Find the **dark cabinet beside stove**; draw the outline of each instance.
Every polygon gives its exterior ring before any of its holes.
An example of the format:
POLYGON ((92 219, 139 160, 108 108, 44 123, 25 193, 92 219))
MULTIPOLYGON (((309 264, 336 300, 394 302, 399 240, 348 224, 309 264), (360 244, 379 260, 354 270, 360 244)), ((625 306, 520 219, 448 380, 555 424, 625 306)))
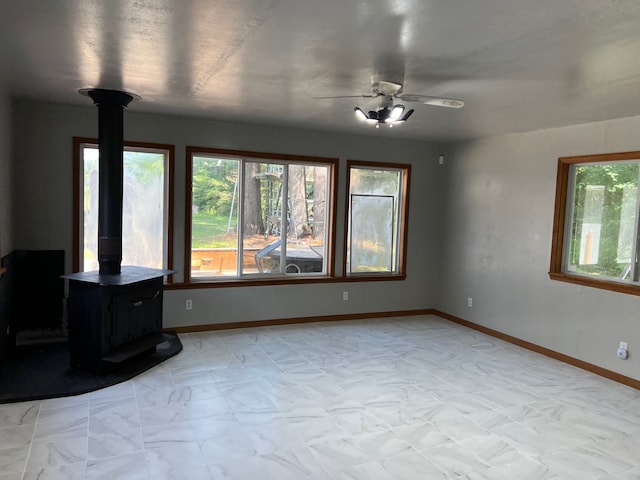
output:
POLYGON ((64 276, 69 280, 69 346, 71 367, 98 373, 107 373, 119 365, 135 357, 155 352, 155 346, 166 340, 162 332, 163 276, 173 272, 139 267, 123 267, 121 274, 114 275, 84 272, 64 276))

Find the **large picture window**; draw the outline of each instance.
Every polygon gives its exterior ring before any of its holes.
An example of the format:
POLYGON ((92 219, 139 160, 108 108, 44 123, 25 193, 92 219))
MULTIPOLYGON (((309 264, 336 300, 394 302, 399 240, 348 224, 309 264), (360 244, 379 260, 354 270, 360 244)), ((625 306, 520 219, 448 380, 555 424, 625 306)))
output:
POLYGON ((191 244, 185 263, 189 266, 189 280, 218 280, 244 278, 331 275, 331 236, 335 159, 267 154, 187 147, 189 195, 191 201, 187 211, 188 238, 191 244))
MULTIPOLYGON (((165 145, 134 143, 125 143, 123 155, 123 215, 122 238, 122 264, 158 268, 171 268, 170 253, 171 232, 170 199, 172 190, 170 181, 173 147, 165 145)), ((75 202, 75 210, 77 218, 75 222, 74 271, 89 271, 98 270, 97 240, 98 236, 98 197, 99 153, 97 140, 74 138, 75 202)))
POLYGON ((638 184, 640 173, 640 152, 561 158, 559 164, 554 233, 550 274, 552 278, 597 287, 640 294, 640 270, 638 266, 638 221, 639 197, 638 184))
POLYGON ((348 202, 345 271, 348 275, 405 275, 405 258, 406 230, 408 210, 408 190, 410 166, 350 161, 348 165, 348 202))

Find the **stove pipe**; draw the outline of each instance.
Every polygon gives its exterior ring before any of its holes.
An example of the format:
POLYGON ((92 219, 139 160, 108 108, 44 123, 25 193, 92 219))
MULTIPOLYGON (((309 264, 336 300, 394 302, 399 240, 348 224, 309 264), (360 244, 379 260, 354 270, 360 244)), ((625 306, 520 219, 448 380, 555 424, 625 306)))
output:
POLYGON ((123 199, 123 112, 127 105, 134 99, 133 95, 119 91, 100 89, 93 89, 86 92, 98 108, 99 114, 98 128, 99 132, 99 200, 98 223, 98 257, 100 274, 120 274, 122 257, 122 221, 123 199))

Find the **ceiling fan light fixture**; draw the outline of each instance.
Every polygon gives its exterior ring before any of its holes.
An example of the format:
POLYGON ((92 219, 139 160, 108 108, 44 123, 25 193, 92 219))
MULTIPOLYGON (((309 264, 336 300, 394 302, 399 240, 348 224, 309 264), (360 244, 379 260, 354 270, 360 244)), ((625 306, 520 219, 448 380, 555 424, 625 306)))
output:
POLYGON ((357 106, 353 109, 355 114, 358 119, 365 122, 370 125, 375 125, 376 129, 383 125, 390 127, 403 124, 413 113, 415 109, 410 109, 409 111, 405 111, 405 106, 401 104, 397 104, 391 108, 384 106, 376 110, 371 110, 367 113, 360 107, 357 106))

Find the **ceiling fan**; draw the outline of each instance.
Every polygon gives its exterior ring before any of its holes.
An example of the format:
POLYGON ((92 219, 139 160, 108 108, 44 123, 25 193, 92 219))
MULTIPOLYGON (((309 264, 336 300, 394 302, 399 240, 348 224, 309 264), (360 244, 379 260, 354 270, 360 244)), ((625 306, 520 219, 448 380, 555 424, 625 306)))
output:
POLYGON ((313 97, 317 99, 354 98, 379 98, 379 106, 377 110, 371 110, 367 112, 361 108, 356 106, 354 112, 358 118, 370 124, 374 124, 378 129, 381 124, 390 127, 404 123, 413 113, 415 109, 410 109, 405 114, 405 106, 401 104, 394 104, 394 99, 399 99, 405 102, 418 102, 428 105, 445 107, 450 108, 462 108, 464 105, 464 101, 458 99, 412 94, 406 94, 402 93, 403 85, 398 83, 387 81, 375 81, 372 85, 372 94, 313 97))

